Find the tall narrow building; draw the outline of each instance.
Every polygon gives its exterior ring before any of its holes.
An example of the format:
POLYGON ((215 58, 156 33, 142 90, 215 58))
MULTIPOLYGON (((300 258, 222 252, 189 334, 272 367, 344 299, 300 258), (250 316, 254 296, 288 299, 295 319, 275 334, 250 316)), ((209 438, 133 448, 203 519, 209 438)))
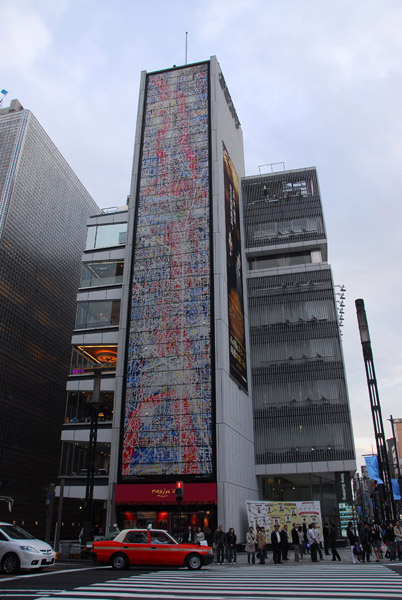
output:
POLYGON ((85 243, 87 217, 100 210, 31 112, 24 109, 16 99, 8 108, 0 109, 0 417, 0 495, 14 498, 12 513, 8 513, 6 504, 0 504, 1 520, 13 520, 40 537, 44 537, 49 484, 56 483, 60 457, 60 430, 65 408, 65 380, 69 370, 71 330, 74 324, 76 291, 80 273, 81 249, 85 243))
POLYGON ((217 60, 212 56, 211 61, 142 75, 131 190, 122 303, 128 308, 127 322, 121 321, 119 348, 117 371, 117 389, 122 396, 121 410, 114 411, 118 449, 114 466, 115 501, 125 522, 134 525, 149 521, 157 525, 161 522, 176 531, 175 481, 185 482, 180 521, 214 528, 218 522, 236 527, 245 526, 244 500, 257 495, 254 467, 254 449, 247 335, 247 307, 244 290, 242 231, 239 180, 244 174, 243 141, 239 120, 217 60))
POLYGON ((256 463, 261 499, 293 501, 320 500, 323 519, 339 520, 340 504, 351 503, 350 479, 356 468, 351 419, 339 329, 335 290, 330 266, 327 261, 327 242, 316 170, 311 168, 247 177, 242 180, 242 194, 248 267, 247 280, 251 347, 256 463))
MULTIPOLYGON (((240 179, 244 174, 243 143, 239 120, 218 62, 214 56, 209 61, 151 73, 142 73, 130 197, 128 212, 105 215, 89 222, 87 249, 84 254, 84 272, 107 268, 101 261, 120 260, 123 266, 122 282, 83 277, 78 297, 78 313, 86 317, 75 325, 73 348, 77 361, 68 381, 70 404, 84 403, 94 388, 96 362, 101 373, 100 392, 113 394, 113 421, 100 421, 94 486, 95 518, 102 501, 107 505, 107 515, 100 516, 102 527, 118 522, 120 527, 152 525, 167 528, 179 535, 190 525, 203 527, 211 533, 218 524, 244 531, 247 524, 244 500, 258 497, 255 473, 247 307, 245 288, 243 230, 240 201, 240 179), (123 245, 116 239, 95 248, 92 242, 99 233, 104 241, 113 223, 127 222, 127 237, 123 245), (111 343, 117 351, 117 363, 106 365, 102 358, 89 359, 91 343, 98 350, 111 343), (112 300, 119 303, 119 324, 100 319, 98 309, 102 301, 110 314, 112 300), (179 512, 175 492, 177 480, 183 482, 183 498, 179 512)), ((66 483, 65 494, 78 507, 85 490, 85 461, 78 460, 85 457, 90 425, 81 415, 79 423, 70 420, 64 426, 62 473, 66 483)))

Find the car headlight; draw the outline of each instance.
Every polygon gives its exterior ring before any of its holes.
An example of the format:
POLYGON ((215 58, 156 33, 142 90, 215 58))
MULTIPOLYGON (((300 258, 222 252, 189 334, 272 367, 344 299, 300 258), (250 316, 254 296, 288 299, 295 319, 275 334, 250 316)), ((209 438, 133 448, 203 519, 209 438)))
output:
POLYGON ((214 553, 212 548, 209 548, 208 553, 208 555, 213 555, 214 553))
POLYGON ((40 553, 40 551, 35 548, 31 546, 20 546, 20 549, 25 551, 37 553, 40 553))

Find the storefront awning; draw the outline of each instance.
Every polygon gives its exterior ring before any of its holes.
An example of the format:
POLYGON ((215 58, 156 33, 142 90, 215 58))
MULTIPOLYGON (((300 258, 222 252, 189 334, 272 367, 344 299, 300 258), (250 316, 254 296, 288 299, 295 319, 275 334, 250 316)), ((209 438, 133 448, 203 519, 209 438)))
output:
MULTIPOLYGON (((176 504, 175 487, 175 483, 164 483, 162 484, 117 484, 115 490, 115 503, 119 505, 128 504, 176 504)), ((188 504, 217 504, 217 488, 216 483, 184 483, 183 505, 188 504)))

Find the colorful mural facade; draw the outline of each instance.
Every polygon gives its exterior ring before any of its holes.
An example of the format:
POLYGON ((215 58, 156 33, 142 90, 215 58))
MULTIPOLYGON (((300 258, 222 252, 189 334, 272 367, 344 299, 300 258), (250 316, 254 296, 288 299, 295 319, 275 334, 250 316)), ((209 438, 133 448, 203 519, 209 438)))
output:
POLYGON ((186 475, 211 476, 213 471, 212 450, 211 309, 211 289, 209 155, 209 63, 148 75, 147 80, 142 148, 142 158, 137 209, 126 388, 122 470, 122 479, 151 476, 186 475))

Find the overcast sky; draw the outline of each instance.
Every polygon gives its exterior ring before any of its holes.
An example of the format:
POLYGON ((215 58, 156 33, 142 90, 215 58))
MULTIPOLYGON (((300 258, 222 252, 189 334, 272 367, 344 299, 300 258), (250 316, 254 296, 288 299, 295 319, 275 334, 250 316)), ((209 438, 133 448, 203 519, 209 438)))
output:
POLYGON ((388 417, 402 417, 402 355, 400 311, 401 296, 400 249, 402 216, 400 176, 402 172, 402 3, 398 0, 204 0, 153 0, 0 0, 0 88, 10 91, 2 106, 16 98, 35 115, 101 208, 125 204, 130 182, 140 72, 157 70, 185 63, 185 34, 188 30, 188 63, 197 62, 217 55, 240 120, 244 137, 247 176, 258 173, 260 164, 284 162, 287 169, 317 166, 328 236, 329 258, 336 283, 347 288, 343 342, 358 462, 362 462, 361 455, 375 450, 375 440, 354 302, 356 298, 364 298, 368 316, 386 437, 392 437, 388 417))

